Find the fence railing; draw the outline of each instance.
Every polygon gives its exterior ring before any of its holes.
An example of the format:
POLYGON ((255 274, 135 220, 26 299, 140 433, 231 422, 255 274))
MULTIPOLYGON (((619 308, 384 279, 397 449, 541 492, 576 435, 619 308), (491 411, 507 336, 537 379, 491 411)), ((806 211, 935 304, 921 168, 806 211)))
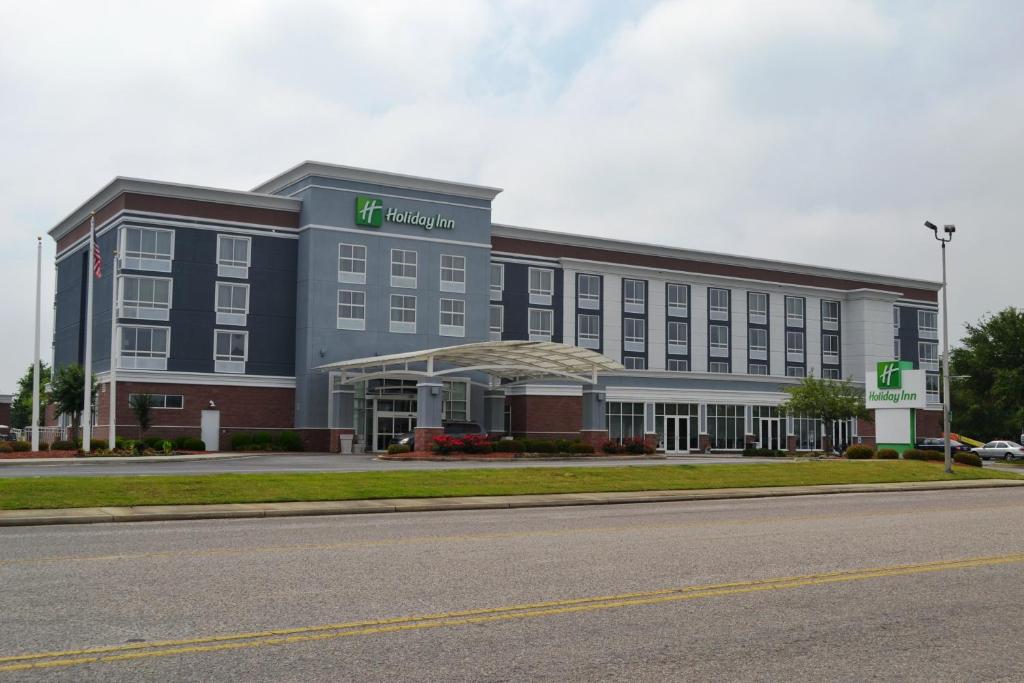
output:
MULTIPOLYGON (((70 429, 69 427, 62 427, 46 426, 39 428, 39 435, 40 441, 48 443, 59 440, 67 440, 70 429)), ((16 440, 30 441, 32 434, 32 428, 21 429, 13 428, 10 431, 16 440)))

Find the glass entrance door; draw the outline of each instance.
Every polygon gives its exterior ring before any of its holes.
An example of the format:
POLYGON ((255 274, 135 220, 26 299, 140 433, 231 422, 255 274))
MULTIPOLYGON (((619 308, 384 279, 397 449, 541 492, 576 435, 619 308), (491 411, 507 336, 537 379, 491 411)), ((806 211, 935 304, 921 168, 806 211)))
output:
POLYGON ((373 434, 373 451, 384 451, 394 442, 396 438, 413 431, 416 425, 415 400, 391 399, 377 399, 373 401, 373 416, 372 420, 373 434))
POLYGON ((760 418, 760 428, 759 443, 761 448, 776 450, 782 450, 781 425, 781 420, 778 418, 760 418))
POLYGON ((832 445, 833 449, 840 450, 845 446, 849 446, 851 442, 851 438, 850 421, 838 420, 833 423, 832 445))
POLYGON ((688 451, 688 416, 665 416, 665 431, 662 445, 666 453, 684 453, 688 451))

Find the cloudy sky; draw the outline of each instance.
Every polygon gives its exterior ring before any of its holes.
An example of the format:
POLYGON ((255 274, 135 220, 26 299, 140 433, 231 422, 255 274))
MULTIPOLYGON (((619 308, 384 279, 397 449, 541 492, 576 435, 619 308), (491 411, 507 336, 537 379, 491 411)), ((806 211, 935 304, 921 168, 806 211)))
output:
MULTIPOLYGON (((493 208, 498 222, 938 280, 940 250, 921 221, 958 224, 950 261, 952 335, 987 312, 1023 303, 1021 279, 1024 160, 1024 62, 1018 44, 1024 29, 1024 4, 1015 0, 860 2, 845 0, 593 0, 302 2, 0 2, 0 187, 1 273, 0 393, 10 390, 31 360, 35 239, 117 174, 246 190, 305 158, 504 187, 493 208)), ((52 325, 53 243, 44 239, 43 356, 48 359, 52 325)))

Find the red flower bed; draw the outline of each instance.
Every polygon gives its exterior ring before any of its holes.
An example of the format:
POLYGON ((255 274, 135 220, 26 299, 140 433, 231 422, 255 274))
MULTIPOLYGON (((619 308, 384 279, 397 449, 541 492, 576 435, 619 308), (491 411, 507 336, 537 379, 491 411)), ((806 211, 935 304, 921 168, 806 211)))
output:
POLYGON ((434 437, 433 451, 442 454, 446 454, 458 452, 471 454, 490 453, 493 449, 493 445, 488 436, 480 434, 470 434, 462 437, 457 437, 449 435, 441 435, 434 437))

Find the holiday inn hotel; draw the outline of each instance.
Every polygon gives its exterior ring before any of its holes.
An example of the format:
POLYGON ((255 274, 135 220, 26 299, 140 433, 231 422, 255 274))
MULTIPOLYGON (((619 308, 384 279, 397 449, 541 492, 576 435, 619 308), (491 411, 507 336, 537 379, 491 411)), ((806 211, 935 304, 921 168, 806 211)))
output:
MULTIPOLYGON (((84 362, 91 215, 104 268, 93 282, 92 367, 98 382, 94 436, 104 438, 111 418, 111 376, 115 374, 117 430, 135 434, 129 400, 133 394, 151 394, 155 401, 153 435, 201 435, 210 450, 227 446, 231 432, 295 430, 310 450, 381 451, 398 435, 415 430, 421 445, 447 421, 473 421, 492 433, 599 441, 637 436, 655 438, 665 453, 741 450, 747 444, 794 450, 819 449, 822 440, 874 443, 873 425, 851 420, 825 436, 817 420, 779 416, 786 389, 807 375, 858 380, 879 361, 898 359, 925 371, 930 409, 917 412, 917 435, 938 435, 941 419, 938 392, 937 283, 889 276, 497 224, 490 219, 497 188, 306 161, 247 192, 120 177, 111 181, 49 232, 57 243, 53 357, 55 367, 84 362)), ((664 242, 685 242, 687 227, 665 216, 664 242)))

